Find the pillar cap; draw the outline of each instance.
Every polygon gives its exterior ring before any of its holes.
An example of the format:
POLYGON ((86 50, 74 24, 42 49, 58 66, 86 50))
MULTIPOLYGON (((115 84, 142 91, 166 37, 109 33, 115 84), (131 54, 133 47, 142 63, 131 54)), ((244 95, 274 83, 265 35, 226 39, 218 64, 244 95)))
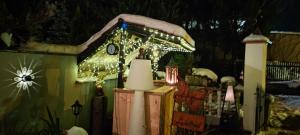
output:
POLYGON ((271 44, 273 43, 269 40, 270 39, 266 37, 266 36, 254 34, 250 34, 250 35, 245 38, 244 38, 242 42, 245 43, 266 43, 271 44))

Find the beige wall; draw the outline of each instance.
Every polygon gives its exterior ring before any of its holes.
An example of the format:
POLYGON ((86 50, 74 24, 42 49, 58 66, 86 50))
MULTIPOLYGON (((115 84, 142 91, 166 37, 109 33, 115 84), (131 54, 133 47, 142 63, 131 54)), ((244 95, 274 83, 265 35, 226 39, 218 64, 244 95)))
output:
POLYGON ((0 52, 0 77, 1 75, 0 82, 0 122, 5 120, 3 118, 12 118, 5 121, 13 120, 13 118, 20 119, 21 123, 32 123, 30 122, 41 123, 38 119, 46 114, 45 109, 47 104, 51 110, 55 110, 57 114, 61 119, 62 128, 70 128, 74 123, 74 118, 71 110, 71 106, 77 98, 84 107, 83 113, 80 116, 80 121, 79 125, 82 124, 82 126, 87 128, 89 123, 89 116, 91 100, 95 90, 95 83, 90 83, 76 84, 75 82, 77 75, 77 56, 63 55, 23 53, 7 52, 0 52), (24 62, 25 57, 25 63, 29 66, 31 61, 38 64, 33 72, 41 71, 35 75, 41 77, 34 79, 39 85, 35 85, 35 90, 33 87, 29 88, 31 97, 24 91, 20 92, 19 97, 11 92, 16 88, 16 84, 8 85, 14 82, 11 79, 15 76, 7 70, 15 71, 14 67, 18 68, 20 62, 24 62))

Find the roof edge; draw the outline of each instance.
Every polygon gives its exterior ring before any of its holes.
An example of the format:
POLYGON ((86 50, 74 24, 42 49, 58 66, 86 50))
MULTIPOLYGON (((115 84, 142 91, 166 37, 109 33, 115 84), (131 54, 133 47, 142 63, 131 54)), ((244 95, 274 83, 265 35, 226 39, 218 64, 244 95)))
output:
POLYGON ((296 32, 286 31, 272 31, 269 33, 274 34, 295 34, 300 35, 300 32, 296 32))
POLYGON ((125 14, 121 14, 119 15, 113 19, 103 27, 100 31, 96 33, 92 36, 87 41, 82 44, 78 46, 78 53, 80 53, 82 52, 89 47, 89 45, 95 41, 99 38, 107 31, 118 23, 119 19, 123 19, 124 21, 129 23, 141 25, 146 27, 156 29, 167 33, 170 34, 181 37, 188 43, 192 46, 194 47, 195 46, 195 42, 187 32, 181 27, 177 25, 160 20, 154 19, 147 17, 139 15, 125 14))
POLYGON ((27 50, 28 50, 36 52, 43 52, 57 54, 55 53, 63 54, 67 54, 76 55, 80 54, 90 47, 90 45, 94 43, 97 39, 101 37, 108 31, 119 23, 119 19, 121 18, 122 19, 126 22, 143 26, 150 28, 159 30, 166 33, 181 37, 182 38, 192 47, 195 47, 195 42, 187 32, 181 27, 177 25, 160 20, 154 19, 147 17, 139 15, 125 14, 120 14, 109 22, 99 31, 93 35, 85 42, 77 46, 66 45, 62 45, 58 46, 53 44, 45 44, 42 46, 37 44, 39 43, 35 42, 27 42, 27 45, 18 49, 26 51, 27 50))

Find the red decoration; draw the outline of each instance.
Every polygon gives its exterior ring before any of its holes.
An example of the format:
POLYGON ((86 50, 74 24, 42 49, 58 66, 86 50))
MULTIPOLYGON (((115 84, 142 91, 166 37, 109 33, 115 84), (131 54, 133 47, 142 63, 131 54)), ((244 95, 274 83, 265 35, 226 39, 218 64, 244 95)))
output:
POLYGON ((203 101, 204 101, 207 94, 206 90, 205 88, 201 88, 193 90, 189 90, 189 87, 187 83, 183 80, 179 78, 179 82, 177 84, 178 91, 175 92, 174 97, 175 102, 179 104, 186 104, 186 105, 188 112, 181 112, 178 110, 173 112, 173 116, 172 125, 189 130, 197 132, 203 132, 204 130, 205 123, 204 108, 203 101))
POLYGON ((188 84, 183 80, 180 78, 179 77, 179 82, 177 83, 177 87, 178 91, 176 91, 176 94, 182 96, 188 96, 189 88, 188 84))
POLYGON ((189 87, 187 83, 183 80, 179 78, 179 82, 177 84, 178 91, 174 94, 174 98, 175 102, 180 103, 184 102, 188 105, 189 109, 191 112, 195 112, 199 110, 202 105, 203 101, 206 96, 207 92, 206 92, 205 88, 200 88, 196 90, 189 90, 189 87))
POLYGON ((176 125, 178 127, 194 131, 199 132, 203 132, 204 130, 205 120, 205 116, 203 115, 195 115, 182 112, 174 111, 173 116, 173 125, 176 125))

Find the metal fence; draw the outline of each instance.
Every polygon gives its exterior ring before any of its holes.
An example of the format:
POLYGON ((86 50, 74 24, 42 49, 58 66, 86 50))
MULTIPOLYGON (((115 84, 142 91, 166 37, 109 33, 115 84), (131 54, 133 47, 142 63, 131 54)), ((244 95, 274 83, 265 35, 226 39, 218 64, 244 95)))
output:
POLYGON ((270 81, 284 81, 295 80, 299 80, 300 78, 300 63, 290 62, 284 62, 272 61, 268 61, 267 64, 267 80, 270 81))

